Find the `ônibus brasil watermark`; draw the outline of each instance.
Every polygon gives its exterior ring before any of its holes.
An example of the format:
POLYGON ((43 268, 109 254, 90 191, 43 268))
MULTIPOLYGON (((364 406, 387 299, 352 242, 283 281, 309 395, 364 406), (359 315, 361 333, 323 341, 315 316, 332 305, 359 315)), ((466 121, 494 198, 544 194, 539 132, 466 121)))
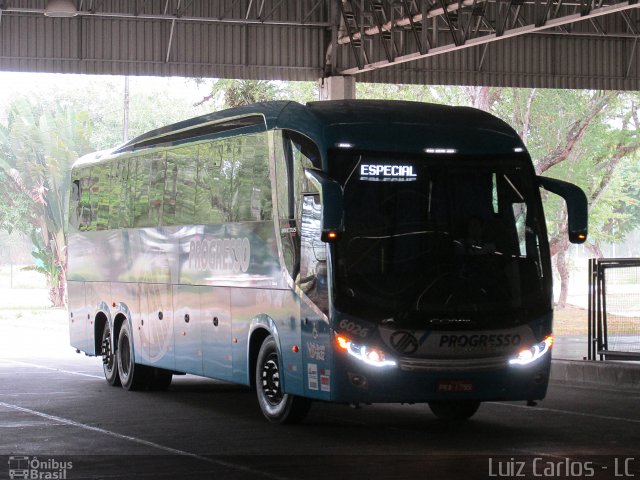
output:
POLYGON ((21 479, 38 480, 63 480, 69 478, 69 471, 73 469, 73 462, 69 461, 62 461, 51 458, 41 459, 37 457, 21 456, 10 456, 8 461, 9 471, 9 476, 11 480, 21 479))

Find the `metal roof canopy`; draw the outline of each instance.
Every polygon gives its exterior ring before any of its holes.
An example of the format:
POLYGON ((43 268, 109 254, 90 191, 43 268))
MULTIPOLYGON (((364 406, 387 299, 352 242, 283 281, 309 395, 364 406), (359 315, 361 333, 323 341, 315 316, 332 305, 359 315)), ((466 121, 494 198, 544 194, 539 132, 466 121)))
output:
POLYGON ((0 70, 66 73, 199 76, 203 77, 308 80, 337 75, 352 75, 359 81, 394 83, 484 85, 532 87, 640 90, 640 4, 635 0, 214 0, 76 0, 77 16, 69 18, 52 18, 44 16, 47 0, 0 0, 0 70))

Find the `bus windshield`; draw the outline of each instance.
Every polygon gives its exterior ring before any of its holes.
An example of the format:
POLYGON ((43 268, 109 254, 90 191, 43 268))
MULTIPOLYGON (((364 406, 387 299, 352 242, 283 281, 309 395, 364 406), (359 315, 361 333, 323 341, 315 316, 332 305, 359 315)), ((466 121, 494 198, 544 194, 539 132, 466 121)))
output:
POLYGON ((522 323, 550 308, 545 302, 548 285, 548 270, 540 253, 541 244, 546 238, 532 170, 526 159, 517 157, 469 158, 456 155, 454 151, 444 151, 423 157, 335 151, 330 156, 330 175, 343 185, 345 231, 334 250, 336 308, 346 313, 384 323, 390 322, 408 328, 496 327, 522 323))

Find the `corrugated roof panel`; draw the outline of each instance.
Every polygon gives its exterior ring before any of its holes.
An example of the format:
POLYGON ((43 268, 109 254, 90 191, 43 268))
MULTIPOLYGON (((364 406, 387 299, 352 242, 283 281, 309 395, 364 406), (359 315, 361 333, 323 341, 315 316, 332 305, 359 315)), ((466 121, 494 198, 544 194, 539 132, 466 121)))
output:
MULTIPOLYGON (((129 17, 121 18, 88 15, 69 19, 46 18, 40 14, 4 11, 0 25, 0 70, 143 74, 148 75, 183 75, 300 80, 315 80, 323 73, 329 30, 317 27, 199 22, 176 20, 168 63, 166 57, 171 27, 171 20, 129 17)), ((479 70, 484 45, 357 75, 356 80, 396 83, 457 84, 478 84, 576 88, 608 88, 640 90, 640 44, 633 50, 634 38, 621 14, 597 17, 597 26, 609 35, 579 37, 562 35, 556 30, 491 42, 479 70)), ((183 12, 186 17, 244 18, 249 1, 222 0, 218 2, 186 2, 190 6, 183 12)), ((285 0, 273 10, 274 2, 265 2, 263 14, 270 20, 296 21, 308 15, 315 1, 285 0)), ((133 15, 136 1, 118 0, 111 2, 98 2, 100 10, 133 15)), ((333 61, 338 70, 355 64, 351 47, 346 44, 333 53, 333 61)), ((410 52, 416 47, 412 31, 400 30, 393 35, 403 53, 410 52)), ((310 14, 307 22, 326 22, 328 17, 328 0, 310 14)), ((386 58, 378 38, 363 42, 371 51, 371 60, 386 58)), ((165 2, 144 2, 143 15, 162 15, 165 2)), ((12 8, 44 8, 45 0, 15 1, 6 4, 12 8)), ((597 29, 588 21, 571 24, 571 32, 592 35, 597 29)), ((439 20, 441 42, 450 42, 451 36, 444 22, 439 20)), ((628 11, 632 25, 638 25, 639 15, 637 9, 628 11)), ((249 16, 255 18, 258 1, 254 1, 249 16)), ((90 2, 83 2, 85 11, 90 2)))

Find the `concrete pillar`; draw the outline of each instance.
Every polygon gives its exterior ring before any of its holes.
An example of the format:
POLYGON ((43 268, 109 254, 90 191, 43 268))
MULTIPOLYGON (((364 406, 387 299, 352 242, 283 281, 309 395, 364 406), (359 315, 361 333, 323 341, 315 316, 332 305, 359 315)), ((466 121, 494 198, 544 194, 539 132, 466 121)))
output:
POLYGON ((320 100, 330 100, 355 99, 355 78, 352 76, 333 76, 322 79, 319 81, 320 87, 319 91, 320 93, 320 100))

